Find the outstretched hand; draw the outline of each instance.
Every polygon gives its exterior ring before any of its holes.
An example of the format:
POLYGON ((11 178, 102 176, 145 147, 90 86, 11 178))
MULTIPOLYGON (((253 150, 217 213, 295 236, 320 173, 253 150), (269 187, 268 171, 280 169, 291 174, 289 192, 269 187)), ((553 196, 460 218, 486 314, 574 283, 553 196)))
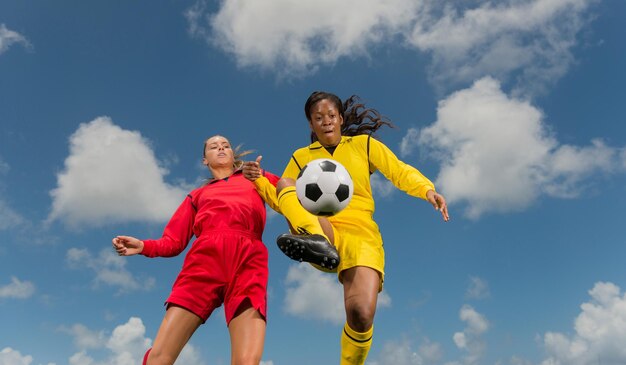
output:
POLYGON ((449 221, 449 217, 448 210, 445 198, 440 194, 439 194, 433 190, 429 190, 426 195, 427 200, 432 204, 435 209, 441 212, 444 221, 449 221))
POLYGON ((129 236, 118 236, 112 239, 112 243, 115 250, 119 256, 129 256, 141 253, 143 251, 144 245, 143 241, 139 240, 136 238, 129 236))
POLYGON ((251 181, 254 181, 260 177, 261 177, 261 173, 260 162, 262 158, 262 156, 258 156, 255 161, 245 161, 242 167, 242 170, 244 177, 251 181))

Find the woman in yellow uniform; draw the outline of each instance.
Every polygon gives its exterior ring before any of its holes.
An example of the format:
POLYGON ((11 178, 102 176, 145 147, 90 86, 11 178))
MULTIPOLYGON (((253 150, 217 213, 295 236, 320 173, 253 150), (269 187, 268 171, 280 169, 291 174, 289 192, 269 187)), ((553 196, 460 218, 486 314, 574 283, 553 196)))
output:
MULTIPOLYGON (((370 177, 373 172, 379 171, 397 187, 410 195, 427 200, 441 213, 445 221, 449 220, 445 198, 436 191, 432 182, 425 177, 415 168, 400 161, 391 150, 370 135, 382 126, 391 124, 375 110, 366 108, 354 95, 343 103, 336 95, 325 92, 313 92, 304 107, 311 130, 312 145, 295 150, 276 188, 278 208, 289 222, 292 233, 280 235, 277 242, 281 250, 294 260, 310 262, 319 268, 337 270, 339 281, 344 285, 344 301, 347 321, 341 339, 341 364, 364 364, 372 341, 373 325, 378 292, 382 289, 384 277, 384 254, 382 238, 377 225, 373 219, 374 207, 370 177), (325 218, 312 215, 301 206, 295 193, 295 181, 300 171, 308 162, 320 158, 334 159, 344 165, 351 175, 354 186, 354 194, 348 206, 335 216, 325 218)), ((260 194, 270 201, 274 186, 262 176, 258 160, 244 164, 244 176, 254 181, 260 194)))

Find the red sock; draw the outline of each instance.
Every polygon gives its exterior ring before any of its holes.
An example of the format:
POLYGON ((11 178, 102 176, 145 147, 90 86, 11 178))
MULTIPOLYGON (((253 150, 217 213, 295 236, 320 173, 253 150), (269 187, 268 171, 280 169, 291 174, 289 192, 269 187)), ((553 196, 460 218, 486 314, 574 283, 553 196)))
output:
POLYGON ((147 365, 147 362, 148 356, 151 350, 151 348, 147 350, 144 356, 143 360, 142 365, 147 365))

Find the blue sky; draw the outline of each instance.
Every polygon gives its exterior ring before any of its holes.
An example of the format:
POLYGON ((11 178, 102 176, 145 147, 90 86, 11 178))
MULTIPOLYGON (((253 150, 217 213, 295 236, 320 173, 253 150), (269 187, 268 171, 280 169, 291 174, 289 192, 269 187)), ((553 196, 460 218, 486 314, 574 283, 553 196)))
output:
MULTIPOLYGON (((384 236, 387 262, 385 290, 380 295, 369 365, 556 365, 626 364, 626 229, 626 142, 625 1, 616 0, 517 0, 494 2, 421 0, 317 2, 232 0, 227 2, 165 1, 50 2, 25 0, 0 2, 0 365, 67 365, 137 364, 153 340, 164 313, 162 305, 184 258, 158 259, 115 257, 109 241, 118 234, 155 238, 185 194, 208 176, 200 162, 203 139, 220 133, 263 156, 263 167, 280 175, 293 150, 307 143, 309 132, 302 108, 310 92, 325 89, 345 98, 355 93, 394 122, 397 128, 381 130, 379 137, 406 162, 418 167, 448 199, 452 221, 445 224, 431 206, 394 189, 379 174, 372 177, 378 206, 375 216, 384 236)), ((264 237, 270 253, 269 314, 263 365, 337 363, 343 321, 341 290, 334 277, 291 262, 275 247, 274 238, 287 229, 282 217, 270 213, 264 237)), ((229 364, 229 339, 221 309, 196 333, 176 364, 229 364)))

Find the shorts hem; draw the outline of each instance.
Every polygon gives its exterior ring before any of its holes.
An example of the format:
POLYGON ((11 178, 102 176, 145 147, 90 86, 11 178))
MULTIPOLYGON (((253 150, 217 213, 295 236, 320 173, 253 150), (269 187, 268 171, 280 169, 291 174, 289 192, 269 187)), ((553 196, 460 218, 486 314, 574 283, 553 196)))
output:
POLYGON ((228 326, 232 320, 242 304, 244 304, 246 300, 250 303, 250 307, 258 311, 262 318, 267 324, 267 302, 262 300, 254 300, 254 298, 246 295, 238 297, 229 301, 228 310, 225 311, 226 322, 228 326), (235 306, 231 304, 236 303, 235 306))
POLYGON ((384 268, 379 265, 370 264, 366 263, 356 263, 352 264, 341 265, 340 271, 339 269, 337 273, 339 282, 343 284, 342 272, 349 269, 360 266, 371 268, 379 273, 379 292, 381 292, 383 288, 385 272, 384 274, 384 268))
POLYGON ((199 317, 202 321, 202 324, 206 322, 212 313, 215 308, 219 307, 219 305, 213 309, 209 310, 203 310, 199 309, 192 303, 186 300, 179 298, 171 297, 166 300, 165 304, 168 309, 170 305, 177 306, 189 311, 199 317))

